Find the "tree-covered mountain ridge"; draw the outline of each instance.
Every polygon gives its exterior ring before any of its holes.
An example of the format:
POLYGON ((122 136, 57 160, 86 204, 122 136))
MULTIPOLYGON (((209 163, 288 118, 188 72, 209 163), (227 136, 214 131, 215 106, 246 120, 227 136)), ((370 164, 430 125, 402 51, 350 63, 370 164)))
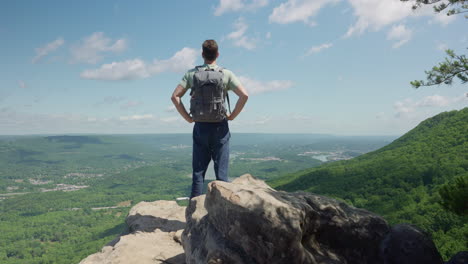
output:
POLYGON ((447 257, 456 252, 467 249, 468 226, 466 216, 460 216, 443 209, 441 205, 441 198, 438 191, 446 184, 454 182, 455 178, 468 178, 468 107, 464 109, 441 113, 422 122, 416 127, 385 147, 350 160, 335 162, 297 172, 273 180, 268 183, 276 189, 288 191, 296 191, 301 190, 334 197, 342 199, 355 206, 367 209, 382 215, 392 224, 401 223, 411 223, 419 226, 432 234, 437 245, 442 254, 447 257))

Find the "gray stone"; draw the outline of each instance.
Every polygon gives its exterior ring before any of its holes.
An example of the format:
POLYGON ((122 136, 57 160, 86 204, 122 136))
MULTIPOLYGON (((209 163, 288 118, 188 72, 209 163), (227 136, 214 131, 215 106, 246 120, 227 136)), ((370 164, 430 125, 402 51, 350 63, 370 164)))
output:
POLYGON ((391 231, 382 242, 381 249, 384 260, 384 264, 412 264, 416 263, 433 264, 442 264, 443 262, 442 258, 438 252, 430 236, 422 230, 412 225, 404 224, 400 224, 393 227, 391 231))
MULTIPOLYGON (((391 229, 383 218, 368 211, 352 207, 340 201, 326 197, 304 192, 288 193, 274 190, 262 181, 247 174, 235 179, 232 183, 216 181, 209 183, 207 194, 192 199, 187 208, 178 206, 175 201, 141 202, 131 209, 126 219, 128 230, 104 247, 101 251, 82 260, 79 264, 142 264, 159 263, 180 264, 184 263, 235 264, 380 264, 404 264, 408 263, 441 264, 442 260, 429 236, 417 227, 406 225, 397 225, 391 229)), ((467 263, 467 251, 458 253, 447 264, 456 264, 467 263)))
POLYGON ((127 217, 126 222, 128 226, 128 231, 115 239, 107 245, 103 247, 101 251, 89 256, 80 262, 80 264, 155 264, 159 263, 172 264, 180 264, 185 263, 185 256, 181 243, 180 245, 182 231, 185 226, 185 207, 179 207, 175 201, 157 201, 155 202, 140 202, 131 209, 127 217))
POLYGON ((275 191, 263 182, 248 175, 244 175, 230 183, 217 181, 209 183, 206 197, 202 196, 192 199, 186 211, 187 226, 183 233, 182 238, 187 263, 244 263, 248 264, 263 263, 343 263, 352 264, 381 263, 378 246, 390 229, 384 219, 367 211, 355 208, 333 199, 308 193, 288 193, 275 191))
POLYGON ((468 251, 462 251, 460 252, 459 252, 450 259, 446 264, 467 264, 468 262, 468 251))

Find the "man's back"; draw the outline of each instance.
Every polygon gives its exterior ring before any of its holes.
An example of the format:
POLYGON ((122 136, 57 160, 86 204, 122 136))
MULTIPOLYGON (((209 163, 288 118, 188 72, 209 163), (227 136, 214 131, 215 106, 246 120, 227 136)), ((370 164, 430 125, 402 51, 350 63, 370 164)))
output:
MULTIPOLYGON (((180 85, 186 90, 191 88, 192 86, 193 88, 193 78, 198 69, 204 70, 209 69, 215 70, 220 67, 216 63, 210 64, 205 63, 205 64, 196 67, 186 72, 179 84, 180 85)), ((238 88, 241 84, 240 82, 233 72, 228 69, 221 67, 222 68, 223 72, 223 83, 226 90, 230 90, 233 91, 238 88)))
POLYGON ((213 159, 216 178, 217 180, 228 181, 229 149, 229 140, 231 136, 229 129, 228 120, 234 120, 242 110, 248 98, 248 94, 237 78, 231 71, 224 69, 220 71, 215 61, 219 55, 217 44, 214 40, 207 40, 202 45, 203 51, 202 55, 205 61, 205 64, 190 70, 185 74, 179 84, 174 91, 171 98, 177 110, 186 121, 190 123, 196 121, 193 129, 192 180, 192 191, 190 197, 192 198, 202 194, 205 175, 208 165, 213 159), (200 122, 206 120, 200 119, 200 112, 196 113, 192 107, 191 116, 187 111, 181 101, 181 97, 191 88, 196 90, 191 95, 193 96, 192 101, 207 103, 208 110, 202 111, 213 111, 217 110, 218 105, 214 104, 216 100, 224 100, 224 94, 232 91, 239 97, 233 111, 229 114, 224 111, 224 115, 214 120, 208 120, 209 122, 200 122), (218 71, 222 73, 221 75, 208 73, 218 71), (221 86, 220 96, 215 93, 221 86), (215 95, 202 95, 207 91, 215 95), (200 74, 202 78, 196 75, 205 71, 209 72, 200 74), (210 82, 217 83, 211 86, 210 82), (201 88, 202 92, 198 91, 201 88))

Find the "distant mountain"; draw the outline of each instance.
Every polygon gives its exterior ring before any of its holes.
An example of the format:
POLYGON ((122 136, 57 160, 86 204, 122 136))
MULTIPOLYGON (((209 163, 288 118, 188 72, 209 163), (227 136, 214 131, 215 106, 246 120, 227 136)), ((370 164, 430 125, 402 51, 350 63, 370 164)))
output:
POLYGON ((442 209, 439 203, 440 197, 437 191, 443 184, 453 181, 454 177, 468 174, 468 107, 458 111, 444 112, 422 122, 415 128, 385 147, 350 160, 330 163, 281 177, 269 182, 271 186, 279 190, 292 191, 302 190, 340 198, 358 207, 362 207, 381 214, 392 223, 410 222, 422 227, 432 234, 440 251, 447 257, 456 251, 466 250, 466 237, 468 233, 468 225, 466 220, 442 209))

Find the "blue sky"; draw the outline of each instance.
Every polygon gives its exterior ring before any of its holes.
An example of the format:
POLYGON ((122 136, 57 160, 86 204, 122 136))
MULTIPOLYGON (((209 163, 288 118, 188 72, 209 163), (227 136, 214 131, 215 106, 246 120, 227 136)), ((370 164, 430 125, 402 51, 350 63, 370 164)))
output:
MULTIPOLYGON (((290 133, 327 133, 341 135, 402 135, 424 119, 443 111, 458 109, 468 106, 467 87, 456 81, 453 85, 415 89, 410 87, 409 80, 424 79, 424 72, 444 58, 444 49, 449 48, 464 54, 468 43, 467 20, 462 15, 448 17, 444 14, 435 15, 430 6, 413 13, 409 4, 395 0, 266 0, 174 1, 58 1, 1 1, 0 6, 0 74, 0 134, 129 133, 191 133, 192 125, 185 122, 172 107, 170 95, 186 70, 201 63, 201 43, 206 39, 216 39, 220 47, 219 64, 235 73, 251 95, 243 113, 230 124, 233 132, 290 133)), ((186 95, 184 102, 189 105, 186 95)))

